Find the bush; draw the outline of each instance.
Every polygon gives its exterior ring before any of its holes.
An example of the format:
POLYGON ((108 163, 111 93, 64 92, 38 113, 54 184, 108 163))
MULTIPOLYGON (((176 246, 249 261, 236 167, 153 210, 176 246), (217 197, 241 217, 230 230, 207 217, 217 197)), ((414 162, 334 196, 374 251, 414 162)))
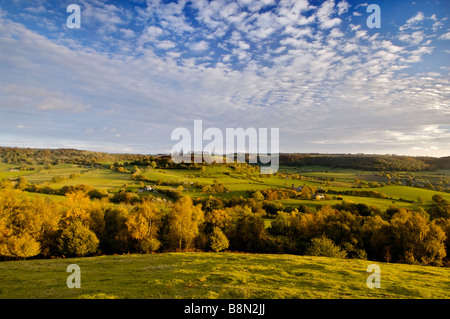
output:
POLYGON ((306 251, 306 255, 315 256, 319 256, 339 258, 346 258, 346 252, 340 249, 340 247, 335 245, 333 241, 325 237, 318 238, 314 238, 311 240, 311 244, 306 251))
POLYGON ((229 242, 227 238, 223 232, 219 227, 214 227, 212 232, 209 237, 209 245, 210 249, 216 252, 226 249, 229 247, 229 242))
POLYGON ((0 243, 0 254, 5 256, 19 258, 25 258, 35 256, 39 254, 41 250, 41 246, 31 235, 27 234, 23 234, 22 236, 12 236, 7 239, 4 243, 0 243))
POLYGON ((58 248, 63 255, 72 256, 84 256, 96 252, 99 244, 99 241, 94 232, 93 232, 79 220, 74 220, 63 230, 59 239, 59 244, 58 248))

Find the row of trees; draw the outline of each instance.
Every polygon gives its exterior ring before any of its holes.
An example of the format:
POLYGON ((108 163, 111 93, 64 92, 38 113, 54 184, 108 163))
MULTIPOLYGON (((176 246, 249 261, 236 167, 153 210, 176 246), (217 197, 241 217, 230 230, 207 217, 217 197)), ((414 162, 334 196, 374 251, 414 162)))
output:
MULTIPOLYGON (((155 251, 190 250, 218 251, 225 250, 268 253, 316 254, 336 257, 363 258, 382 261, 442 265, 447 262, 446 253, 450 248, 450 219, 443 217, 431 219, 425 211, 417 212, 394 208, 380 214, 373 212, 365 216, 351 211, 351 206, 337 208, 325 206, 314 212, 294 210, 289 212, 279 211, 270 226, 266 225, 265 212, 261 207, 265 203, 252 200, 256 206, 242 205, 237 202, 227 207, 212 203, 203 206, 195 202, 188 196, 183 196, 173 203, 148 199, 133 205, 116 205, 104 200, 90 200, 86 193, 79 191, 67 194, 67 200, 60 203, 40 198, 30 199, 25 192, 4 186, 0 191, 0 255, 4 258, 15 258, 65 256, 84 256, 94 254, 135 253, 147 253, 155 251)), ((441 198, 436 198, 436 209, 448 204, 441 198)))
POLYGON ((411 171, 434 170, 440 168, 445 169, 450 167, 450 157, 435 158, 429 157, 417 157, 393 155, 369 155, 357 154, 358 155, 349 154, 280 154, 279 160, 281 165, 305 166, 316 165, 332 167, 349 168, 378 171, 411 171))

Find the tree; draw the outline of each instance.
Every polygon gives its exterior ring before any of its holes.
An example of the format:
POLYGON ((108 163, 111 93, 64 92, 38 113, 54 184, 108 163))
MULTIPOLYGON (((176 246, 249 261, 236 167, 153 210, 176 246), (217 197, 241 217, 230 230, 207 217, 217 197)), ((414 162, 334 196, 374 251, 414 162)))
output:
POLYGON ((21 258, 31 257, 40 253, 44 255, 48 255, 52 249, 52 245, 58 225, 59 217, 55 204, 48 200, 40 199, 29 199, 22 191, 9 188, 0 189, 0 255, 21 258))
POLYGON ((264 251, 264 240, 267 236, 264 225, 264 222, 261 215, 253 213, 249 206, 243 206, 238 205, 227 209, 228 214, 232 217, 232 225, 227 229, 226 234, 230 242, 230 247, 234 250, 256 252, 264 251))
POLYGON ((214 251, 219 251, 228 248, 229 244, 228 239, 224 233, 224 229, 230 228, 232 219, 230 215, 226 211, 222 209, 214 209, 214 210, 206 212, 205 217, 205 221, 203 225, 203 233, 206 238, 206 249, 210 249, 214 251))
POLYGON ((194 206, 190 196, 187 195, 182 197, 173 204, 169 217, 168 223, 169 228, 168 237, 172 247, 173 248, 177 247, 179 250, 191 248, 195 238, 199 232, 199 225, 203 222, 204 216, 200 206, 194 206))
POLYGON ((263 195, 260 191, 257 191, 252 194, 252 198, 256 201, 262 201, 264 200, 264 196, 263 195))
POLYGON ((63 229, 60 237, 58 240, 59 245, 57 246, 62 254, 68 256, 83 256, 94 253, 98 249, 99 241, 94 232, 82 223, 82 221, 77 219, 69 223, 66 228, 63 229))
POLYGON ((216 252, 223 250, 229 247, 229 243, 228 239, 223 232, 219 227, 214 227, 210 235, 209 236, 208 244, 211 250, 215 251, 216 252))
POLYGON ((126 223, 128 218, 128 211, 126 208, 119 206, 115 207, 111 207, 106 209, 104 214, 105 230, 105 234, 102 242, 100 243, 102 251, 104 251, 107 253, 117 253, 130 251, 128 246, 129 238, 130 237, 126 223))
POLYGON ((75 220, 80 220, 84 223, 88 225, 90 217, 89 210, 91 202, 89 198, 85 192, 80 191, 76 191, 72 193, 66 194, 67 199, 63 206, 63 212, 62 221, 65 223, 69 223, 75 220))
POLYGON ((450 202, 449 202, 443 198, 443 196, 439 194, 435 194, 432 198, 433 202, 432 206, 427 211, 432 219, 445 218, 450 218, 450 202))
POLYGON ((326 237, 323 236, 318 238, 314 238, 311 240, 311 244, 306 251, 306 255, 315 256, 321 256, 339 258, 346 258, 346 252, 341 249, 340 247, 335 245, 334 242, 326 237))
POLYGON ((126 223, 127 229, 132 239, 134 240, 136 249, 141 252, 146 253, 157 250, 161 244, 157 237, 158 237, 158 233, 160 221, 159 210, 154 204, 149 201, 144 201, 143 203, 136 206, 128 217, 126 223))
POLYGON ((40 244, 29 234, 25 233, 19 236, 14 235, 9 237, 1 243, 0 241, 0 255, 7 256, 7 257, 24 258, 35 256, 39 254, 41 250, 40 244))
POLYGON ((420 263, 426 265, 442 265, 442 259, 446 256, 445 245, 446 234, 434 221, 429 221, 423 216, 416 212, 410 212, 404 209, 400 209, 397 213, 394 214, 389 223, 386 222, 373 233, 371 241, 374 250, 378 252, 382 252, 386 261, 409 263, 420 263))
POLYGON ((417 199, 417 200, 420 205, 424 205, 425 201, 425 200, 422 196, 418 196, 417 199))

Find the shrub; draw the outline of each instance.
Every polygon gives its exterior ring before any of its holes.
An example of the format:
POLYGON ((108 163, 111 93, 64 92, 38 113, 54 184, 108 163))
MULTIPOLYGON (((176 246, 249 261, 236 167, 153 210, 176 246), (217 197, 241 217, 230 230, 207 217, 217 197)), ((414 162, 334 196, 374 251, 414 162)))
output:
POLYGON ((94 253, 98 249, 99 241, 94 232, 93 232, 79 220, 74 220, 63 230, 59 239, 58 240, 59 244, 58 248, 63 255, 72 256, 83 256, 94 253))
POLYGON ((219 227, 214 227, 212 232, 209 237, 209 248, 214 251, 217 252, 228 248, 229 247, 229 243, 228 239, 223 232, 219 227))
POLYGON ((306 255, 317 256, 321 256, 339 258, 346 258, 346 252, 340 249, 340 247, 335 245, 333 241, 325 237, 321 237, 319 238, 314 238, 310 241, 312 242, 306 252, 306 255))
POLYGON ((35 256, 39 254, 41 250, 40 244, 30 235, 26 233, 20 236, 12 236, 8 238, 4 243, 0 243, 0 254, 5 256, 19 258, 25 258, 35 256))

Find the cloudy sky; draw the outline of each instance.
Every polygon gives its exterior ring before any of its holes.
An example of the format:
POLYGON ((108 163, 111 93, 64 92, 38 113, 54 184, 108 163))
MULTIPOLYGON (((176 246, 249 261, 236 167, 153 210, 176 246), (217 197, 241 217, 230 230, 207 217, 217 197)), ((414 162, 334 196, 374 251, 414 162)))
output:
POLYGON ((179 126, 193 130, 193 120, 203 120, 203 127, 232 128, 279 128, 280 152, 363 153, 450 156, 450 2, 446 0, 412 1, 287 0, 155 1, 146 0, 123 1, 75 0, 65 1, 37 0, 0 0, 0 145, 9 146, 53 148, 63 147, 112 152, 132 152, 150 154, 170 151, 175 142, 171 140, 171 132, 179 126), (67 6, 73 2, 81 7, 81 28, 67 28, 67 6), (377 3, 381 10, 381 28, 368 28, 367 5, 377 3))

